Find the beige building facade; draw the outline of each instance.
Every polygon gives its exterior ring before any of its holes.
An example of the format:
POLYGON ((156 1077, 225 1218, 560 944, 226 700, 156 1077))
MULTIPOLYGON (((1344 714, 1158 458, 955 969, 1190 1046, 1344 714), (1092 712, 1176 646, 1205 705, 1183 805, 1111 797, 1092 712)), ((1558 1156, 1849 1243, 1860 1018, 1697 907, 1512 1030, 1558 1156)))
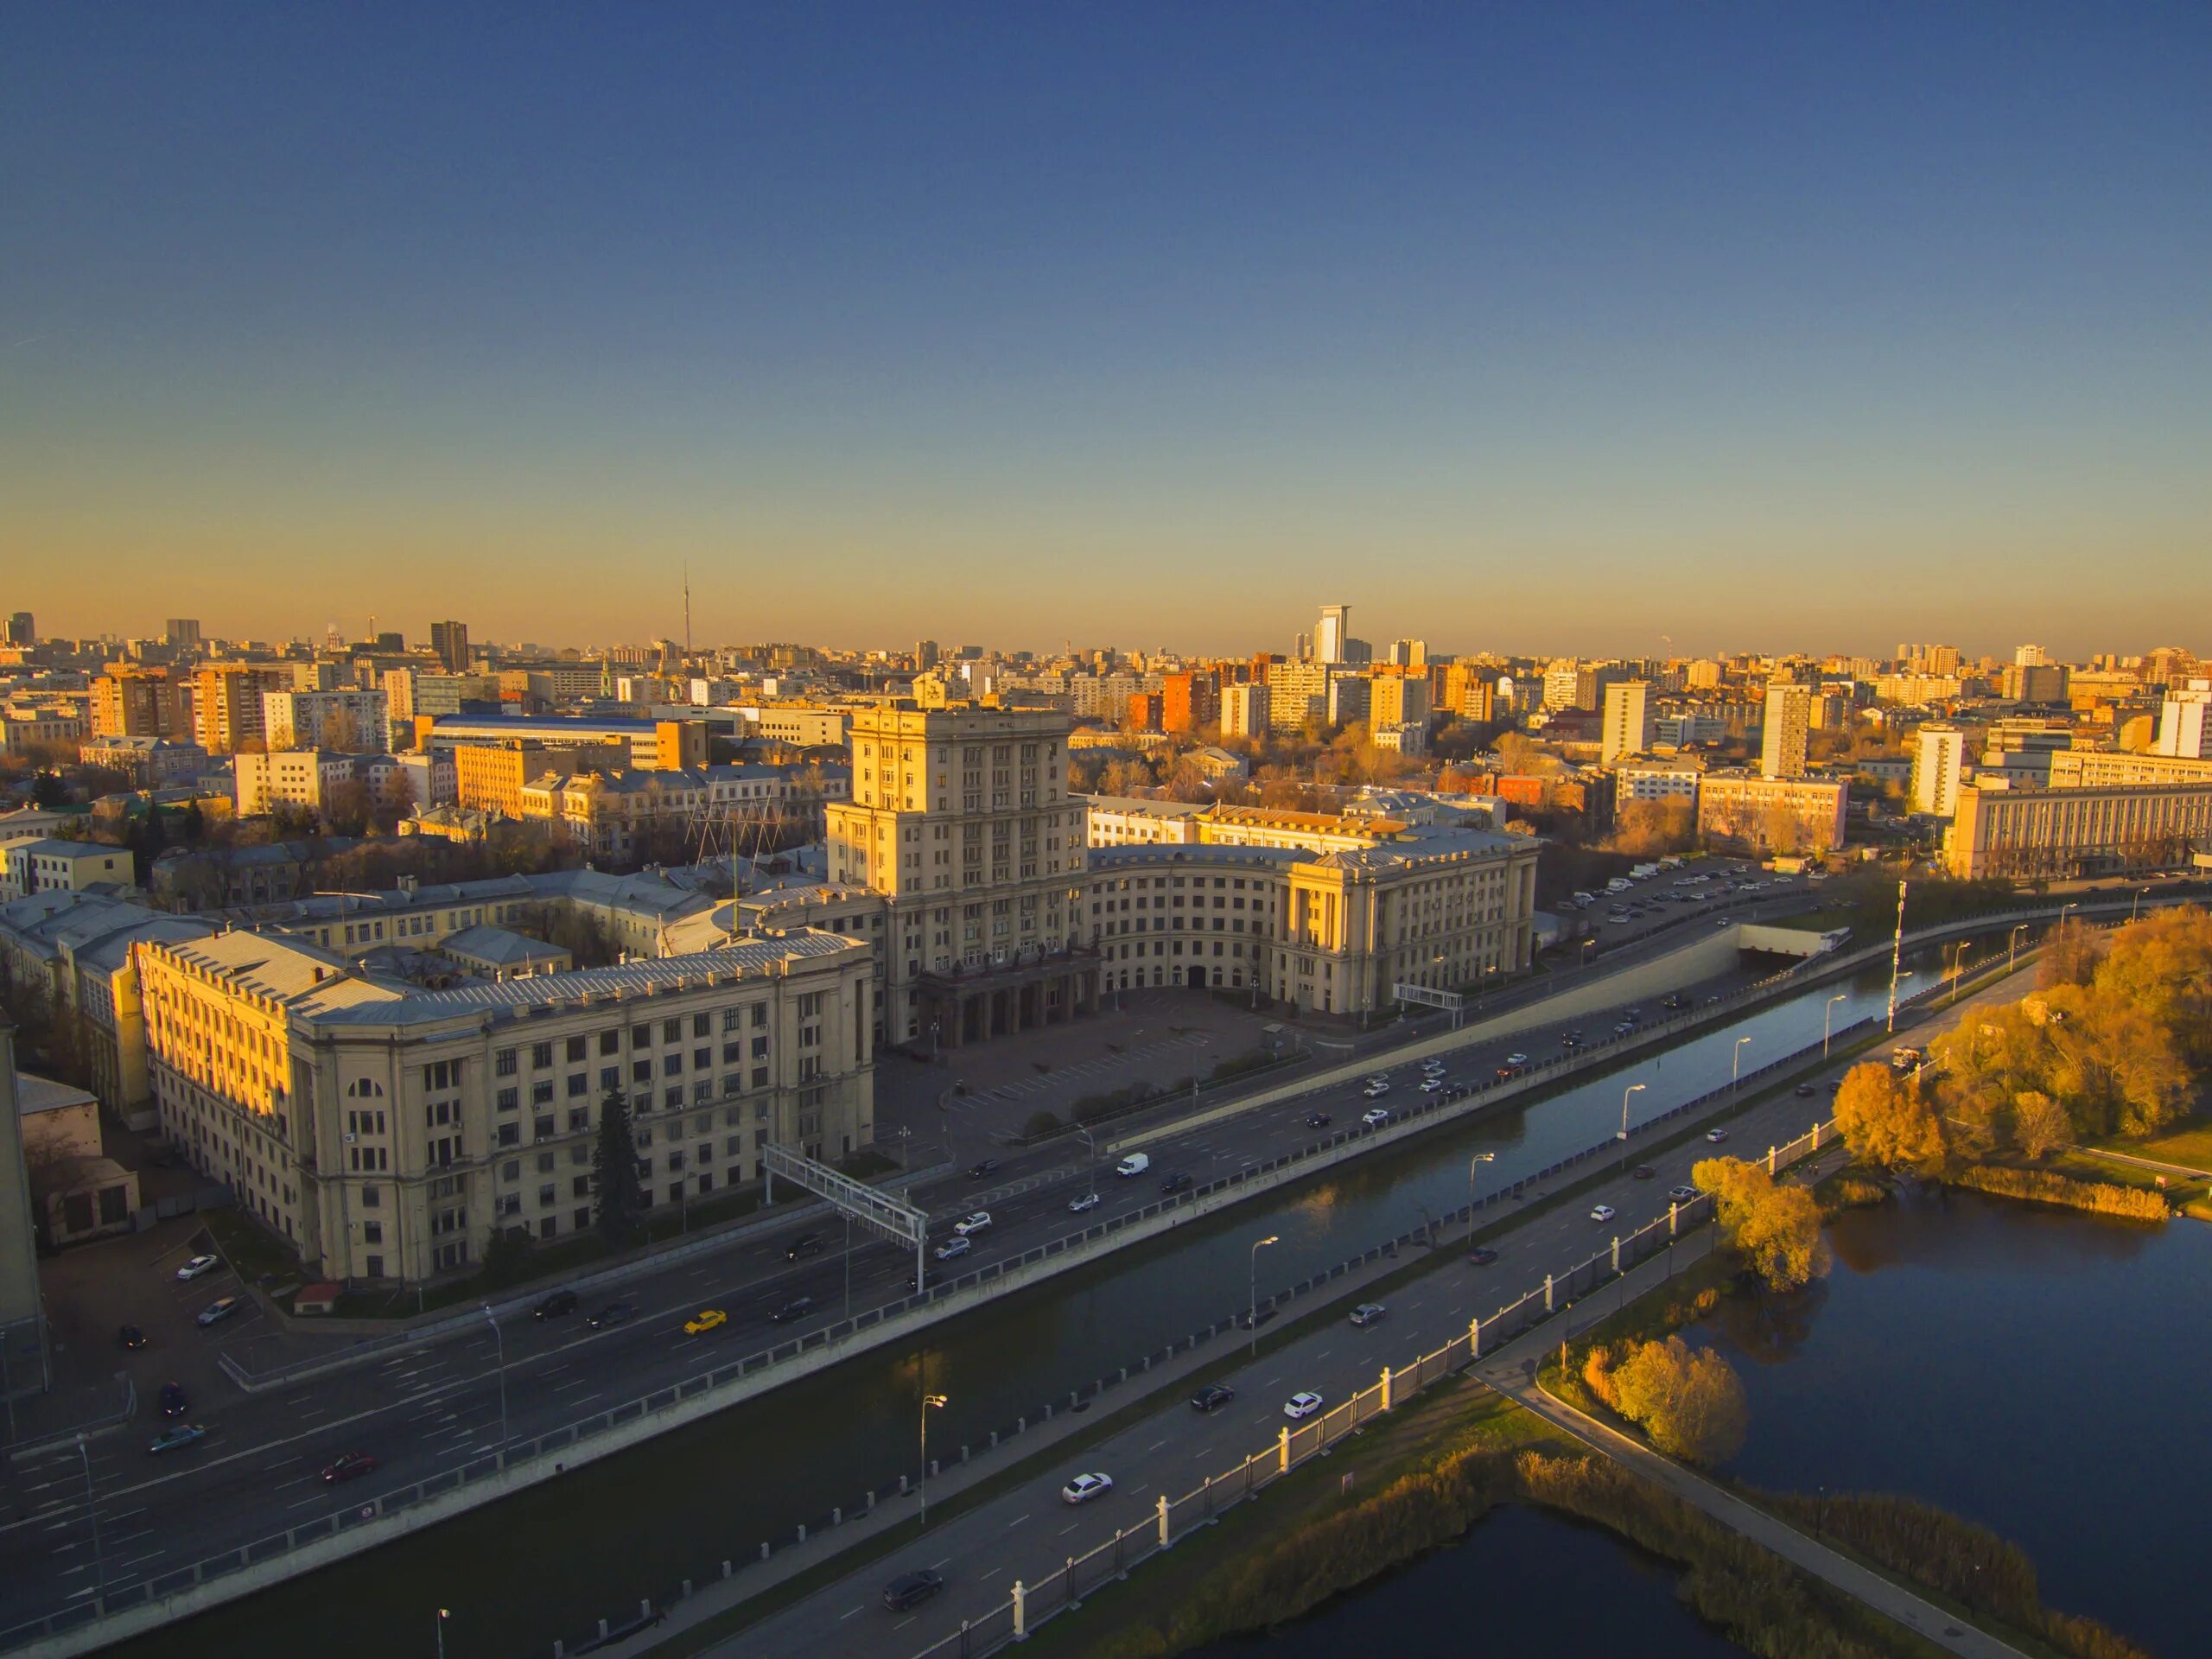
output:
POLYGON ((2127 874, 2185 866, 2195 851, 2212 848, 2212 782, 2143 786, 2012 789, 1967 785, 1961 789, 1943 851, 1948 869, 1961 879, 2052 880, 2127 874))

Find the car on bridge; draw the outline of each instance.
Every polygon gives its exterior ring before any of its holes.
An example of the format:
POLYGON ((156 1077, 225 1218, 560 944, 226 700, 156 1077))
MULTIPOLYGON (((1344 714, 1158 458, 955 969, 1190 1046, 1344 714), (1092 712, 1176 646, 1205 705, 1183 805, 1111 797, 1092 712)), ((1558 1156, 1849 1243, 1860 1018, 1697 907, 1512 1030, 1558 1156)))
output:
POLYGON ((147 1347, 148 1339, 141 1328, 135 1325, 124 1324, 118 1330, 118 1341, 120 1347, 127 1351, 135 1351, 147 1347))
POLYGON ((970 1179, 980 1179, 987 1178, 995 1173, 1000 1166, 998 1160, 984 1159, 968 1167, 966 1173, 970 1179))
POLYGON ((1190 1399, 1191 1408, 1203 1414, 1209 1414, 1231 1403, 1236 1396, 1234 1389, 1224 1383, 1210 1383, 1199 1389, 1190 1399))
POLYGON ((587 1323, 591 1329, 605 1329, 625 1324, 634 1319, 638 1311, 634 1304, 626 1300, 615 1300, 593 1313, 588 1318, 587 1323))
POLYGON ((718 1308, 708 1308, 702 1311, 685 1322, 683 1329, 687 1335, 697 1336, 705 1334, 719 1328, 727 1323, 728 1316, 725 1311, 718 1308))
POLYGON ((1448 1078, 1440 1073, 1428 1076, 1420 1085, 1421 1092, 1432 1094, 1444 1090, 1449 1086, 1448 1078))
POLYGON ((1386 1315, 1387 1310, 1384 1305, 1371 1302, 1360 1304, 1350 1314, 1350 1323, 1356 1327, 1365 1327, 1377 1322, 1386 1315))
POLYGON ((951 1260, 968 1255, 972 1248, 970 1239, 964 1236, 956 1236, 946 1240, 935 1248, 934 1257, 940 1262, 951 1260))
POLYGON ((901 1612, 909 1611, 932 1599, 944 1590, 946 1580, 936 1571, 925 1568, 914 1570, 894 1578, 886 1587, 882 1594, 883 1605, 891 1611, 901 1612))
POLYGON ((545 1297, 533 1308, 533 1318, 541 1321, 565 1316, 575 1312, 579 1303, 577 1294, 572 1290, 561 1290, 545 1297))
POLYGON ((150 1443, 148 1448, 149 1454, 160 1454, 193 1445, 206 1438, 207 1431, 204 1426, 191 1424, 176 1424, 162 1430, 150 1443))
POLYGON ((1523 1052, 1516 1052, 1508 1054, 1503 1064, 1517 1068, 1527 1065, 1529 1062, 1529 1056, 1523 1052))
POLYGON ((1725 1128, 1716 1127, 1707 1131, 1704 1138, 1710 1143, 1719 1144, 1726 1141, 1729 1137, 1729 1131, 1725 1128))
POLYGON ((1083 1213, 1097 1206, 1101 1200, 1099 1194, 1093 1191, 1077 1195, 1069 1202, 1068 1208, 1071 1213, 1083 1213))
POLYGON ((771 1314, 772 1322, 779 1325, 795 1322, 809 1316, 815 1312, 817 1305, 815 1297, 802 1294, 789 1300, 775 1308, 771 1314))
POLYGON ((321 1478, 325 1484, 336 1484, 372 1473, 378 1466, 378 1459, 372 1454, 358 1451, 350 1451, 341 1454, 321 1471, 321 1478))
POLYGON ((826 1247, 824 1238, 820 1233, 811 1231, 798 1235, 787 1248, 785 1260, 792 1262, 821 1254, 826 1247))
POLYGON ((1294 1393, 1283 1406, 1283 1415, 1294 1421, 1303 1420, 1320 1410, 1325 1403, 1322 1395, 1317 1392, 1306 1390, 1294 1393))
POLYGON ((1494 1264, 1498 1259, 1498 1253, 1494 1248, 1478 1246, 1469 1251, 1468 1260, 1471 1265, 1481 1267, 1494 1264))
POLYGON ((954 1233, 962 1237, 969 1237, 992 1227, 994 1220, 988 1211, 980 1211, 969 1214, 955 1224, 954 1233))
POLYGON ((1363 1096, 1368 1098, 1378 1098, 1388 1094, 1390 1090, 1390 1084, 1387 1079, 1382 1081, 1369 1083, 1363 1090, 1363 1096))
POLYGON ((188 1414, 189 1404, 186 1392, 181 1384, 172 1381, 162 1383, 158 1396, 160 1411, 162 1418, 171 1420, 181 1419, 188 1414))
POLYGON ((1371 1128, 1380 1127, 1391 1122, 1391 1115, 1387 1109, 1376 1106, 1363 1114, 1362 1121, 1364 1125, 1371 1128))
POLYGON ((1314 1111, 1308 1114, 1305 1121, 1306 1127, 1312 1128, 1319 1128, 1330 1126, 1332 1121, 1330 1114, 1325 1112, 1314 1111))
POLYGON ((1687 1203, 1694 1201, 1701 1195, 1699 1189, 1693 1185, 1685 1184, 1676 1185, 1669 1189, 1669 1194, 1670 1200, 1675 1203, 1687 1203))
POLYGON ((1599 1203, 1590 1211, 1590 1218, 1592 1222, 1600 1223, 1610 1222, 1616 1217, 1617 1212, 1612 1205, 1599 1203))
POLYGON ((1061 1497, 1065 1504, 1079 1505, 1107 1496, 1114 1489, 1111 1478, 1102 1472, 1089 1472, 1077 1474, 1062 1489, 1061 1497))
POLYGON ((1160 1189, 1163 1194, 1171 1194, 1188 1189, 1193 1185, 1193 1179, 1188 1173, 1178 1171, 1168 1174, 1161 1182, 1160 1189))

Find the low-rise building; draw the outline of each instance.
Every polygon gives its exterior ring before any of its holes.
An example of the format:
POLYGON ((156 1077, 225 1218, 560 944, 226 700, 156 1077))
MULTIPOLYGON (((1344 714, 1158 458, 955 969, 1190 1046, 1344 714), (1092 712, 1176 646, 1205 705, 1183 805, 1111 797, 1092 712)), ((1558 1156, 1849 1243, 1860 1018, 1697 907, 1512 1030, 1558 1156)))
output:
POLYGON ((238 753, 232 760, 235 807, 239 817, 267 816, 281 807, 290 807, 320 816, 328 809, 335 791, 357 780, 354 755, 315 747, 238 753))
POLYGON ((79 764, 118 772, 138 788, 156 790, 195 781, 209 769, 210 758, 198 744, 147 735, 120 735, 91 737, 79 746, 79 764))
POLYGON ((1082 798, 1087 809, 1088 844, 1094 848, 1135 844, 1195 844, 1198 839, 1198 821, 1210 810, 1205 804, 1144 798, 1094 795, 1082 798))
POLYGON ((86 1090, 35 1074, 17 1073, 14 1084, 30 1198, 36 1210, 39 1232, 50 1249, 108 1235, 133 1231, 139 1203, 137 1176, 105 1155, 96 1097, 86 1090))
POLYGON ((135 881, 135 859, 129 849, 100 843, 48 837, 0 842, 0 899, 13 899, 47 892, 79 892, 96 887, 128 887, 135 881))
POLYGON ((1843 781, 1808 778, 1770 778, 1741 770, 1708 771, 1700 783, 1697 826, 1701 840, 1754 852, 1824 854, 1844 844, 1848 787, 1843 781))
POLYGON ((2008 788, 1977 782, 1961 787, 1943 850, 1948 869, 1961 879, 2055 880, 2130 874, 2187 867, 2195 850, 2212 845, 2212 782, 2129 786, 2079 786, 2060 789, 2008 788))

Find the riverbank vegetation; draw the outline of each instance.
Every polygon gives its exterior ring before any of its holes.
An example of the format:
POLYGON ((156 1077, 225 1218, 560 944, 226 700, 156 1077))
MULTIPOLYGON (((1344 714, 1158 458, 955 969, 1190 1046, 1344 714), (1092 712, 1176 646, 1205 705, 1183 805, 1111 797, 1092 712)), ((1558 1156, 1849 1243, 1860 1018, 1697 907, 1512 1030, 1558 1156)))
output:
POLYGON ((2067 1207, 2133 1220, 2164 1222, 2171 1211, 2165 1197, 2152 1190, 2113 1183, 2077 1180, 2052 1172, 1991 1165, 1972 1165, 1955 1173, 1951 1179, 1957 1185, 2010 1198, 2067 1207))
POLYGON ((1718 1224, 1729 1249, 1772 1291, 1797 1290, 1828 1270, 1829 1254, 1821 1233, 1821 1208, 1810 1189, 1796 1184, 1777 1182, 1763 1164, 1728 1157, 1700 1160, 1692 1169, 1693 1184, 1714 1198, 1718 1224))
POLYGON ((1643 1428, 1655 1447, 1685 1462, 1709 1465, 1725 1461, 1741 1450, 1748 1428, 1749 1405, 1740 1380, 1726 1359, 1714 1351, 1692 1348, 1676 1335, 1660 1341, 1626 1343, 1618 1351, 1599 1344, 1587 1351, 1580 1374, 1591 1393, 1617 1415, 1643 1428))

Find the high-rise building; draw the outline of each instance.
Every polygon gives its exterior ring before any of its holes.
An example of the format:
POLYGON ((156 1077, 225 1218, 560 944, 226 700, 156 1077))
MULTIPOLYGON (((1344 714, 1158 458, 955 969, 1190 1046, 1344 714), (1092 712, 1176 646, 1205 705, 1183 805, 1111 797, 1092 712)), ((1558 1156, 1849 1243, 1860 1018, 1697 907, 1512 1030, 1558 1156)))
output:
POLYGON ((195 650, 202 644, 201 623, 196 619, 172 618, 164 621, 162 636, 163 643, 179 650, 195 650))
POLYGON ((1911 784, 1914 812, 1948 817, 1955 812, 1966 760, 1966 734, 1956 727, 1932 722, 1919 727, 1911 784))
POLYGON ((1224 736, 1264 737, 1269 729, 1270 690, 1267 683, 1237 683, 1224 688, 1221 707, 1221 729, 1224 736))
POLYGON ((2154 751, 2158 755, 2198 758, 2212 755, 2212 680, 2195 679, 2185 689, 2169 690, 2163 702, 2154 751))
POLYGON ((193 714, 195 739, 211 756, 232 753, 249 741, 266 741, 262 693, 291 689, 292 678, 289 667, 282 664, 222 663, 202 665, 194 675, 193 714))
POLYGON ((459 620, 433 622, 431 628, 431 641, 434 652, 451 674, 466 674, 469 666, 469 634, 467 624, 459 620))
POLYGON ((1453 663, 1443 669, 1441 705, 1442 711, 1470 721, 1488 722, 1495 717, 1497 687, 1484 667, 1471 663, 1453 663))
POLYGON ((1194 670, 1163 676, 1161 692, 1161 730, 1170 733, 1187 733, 1217 723, 1220 718, 1219 679, 1215 671, 1194 670))
POLYGON ((37 634, 33 613, 28 611, 20 611, 11 614, 5 626, 4 643, 10 646, 29 647, 37 644, 37 634))
POLYGON ((1349 605, 1325 605, 1321 607, 1318 627, 1314 638, 1313 657, 1325 664, 1347 662, 1346 645, 1349 636, 1349 605))
POLYGON ((1368 717, 1370 733, 1411 725, 1425 725, 1430 711, 1428 679, 1424 673, 1378 670, 1370 678, 1368 717))
POLYGON ((1391 641, 1388 661, 1394 665, 1417 667, 1425 667, 1429 658, 1425 640, 1402 639, 1391 641))
POLYGON ((1055 1023, 1096 1009, 1099 972, 1083 898, 1086 841, 1084 805, 1068 797, 1065 760, 1072 720, 1067 713, 956 706, 929 711, 893 701, 852 714, 853 798, 825 808, 830 878, 871 888, 886 900, 878 1025, 890 1041, 913 1039, 946 1047, 1055 1023))
POLYGON ((93 730, 100 737, 149 737, 181 740, 188 735, 179 689, 167 670, 117 663, 92 683, 93 730))
POLYGON ((1611 684, 1606 688, 1601 741, 1601 764, 1610 767, 1624 756, 1647 753, 1652 745, 1652 710, 1648 682, 1638 680, 1611 684))
POLYGON ((937 667, 942 655, 938 642, 931 639, 922 639, 918 642, 915 652, 916 668, 920 671, 926 672, 937 667))
POLYGON ((1761 775, 1768 779, 1796 779, 1806 775, 1813 687, 1771 679, 1767 686, 1762 747, 1761 775))
POLYGON ((2041 667, 2050 664, 2050 659, 2044 647, 2039 645, 2027 644, 2017 646, 2013 657, 2013 665, 2023 668, 2041 667))

